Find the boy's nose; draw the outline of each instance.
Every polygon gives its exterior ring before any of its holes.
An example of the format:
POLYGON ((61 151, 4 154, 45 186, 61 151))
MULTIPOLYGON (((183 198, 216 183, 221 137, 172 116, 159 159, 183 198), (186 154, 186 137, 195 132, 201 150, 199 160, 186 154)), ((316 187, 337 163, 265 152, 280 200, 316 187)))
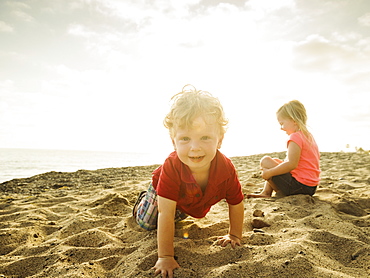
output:
POLYGON ((191 146, 191 150, 193 151, 197 151, 201 149, 200 146, 199 142, 197 142, 193 141, 191 146))

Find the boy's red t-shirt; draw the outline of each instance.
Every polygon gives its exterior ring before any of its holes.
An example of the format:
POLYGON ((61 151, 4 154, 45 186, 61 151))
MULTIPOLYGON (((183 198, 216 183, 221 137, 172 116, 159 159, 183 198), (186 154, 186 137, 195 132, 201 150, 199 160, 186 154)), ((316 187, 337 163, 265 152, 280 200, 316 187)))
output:
POLYGON ((235 168, 230 159, 229 159, 220 152, 218 150, 215 157, 211 163, 208 183, 204 193, 196 182, 188 166, 181 162, 176 152, 172 152, 162 165, 153 172, 152 183, 159 196, 170 199, 177 202, 177 208, 189 215, 196 218, 201 218, 205 216, 213 205, 217 203, 222 199, 226 199, 227 203, 233 205, 239 204, 244 198, 235 168))

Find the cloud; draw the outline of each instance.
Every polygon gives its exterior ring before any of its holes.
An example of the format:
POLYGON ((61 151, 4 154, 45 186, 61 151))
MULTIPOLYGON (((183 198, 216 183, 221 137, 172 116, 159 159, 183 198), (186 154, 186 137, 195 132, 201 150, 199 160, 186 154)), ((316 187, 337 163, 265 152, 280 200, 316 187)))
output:
POLYGON ((82 37, 86 39, 88 39, 92 37, 97 35, 97 33, 88 29, 88 28, 80 24, 71 24, 68 28, 67 33, 78 37, 82 37))
POLYGON ((333 44, 325 38, 319 35, 310 35, 303 41, 299 43, 295 46, 293 50, 295 55, 294 65, 298 68, 307 70, 326 71, 330 70, 335 68, 339 61, 341 60, 344 53, 344 49, 337 45, 333 44))
POLYGON ((293 65, 298 69, 316 72, 335 73, 340 73, 349 72, 349 67, 353 70, 359 70, 359 67, 366 66, 363 59, 370 54, 360 50, 362 49, 349 41, 350 40, 339 42, 332 39, 331 40, 319 35, 310 35, 303 41, 297 43, 293 49, 294 58, 293 65))
POLYGON ((25 12, 21 11, 13 11, 14 16, 21 20, 27 22, 33 22, 35 20, 32 16, 25 12))
POLYGON ((354 92, 370 92, 370 86, 369 82, 370 78, 370 69, 368 70, 349 73, 346 79, 346 83, 350 85, 351 85, 352 88, 354 88, 354 92))
POLYGON ((226 10, 229 9, 233 9, 237 8, 241 10, 244 9, 245 3, 247 1, 231 0, 201 0, 199 1, 194 1, 186 7, 189 11, 191 14, 195 15, 206 14, 213 11, 214 9, 221 8, 226 10))
POLYGON ((25 3, 20 2, 16 1, 9 1, 5 2, 4 8, 8 9, 9 6, 10 10, 9 13, 15 17, 16 18, 22 20, 20 21, 30 22, 34 21, 34 19, 28 12, 28 11, 32 11, 30 6, 25 3))
POLYGON ((9 33, 13 32, 14 31, 13 27, 6 23, 2 21, 0 21, 0 32, 9 33))
MULTIPOLYGON (((366 106, 356 97, 365 98, 368 91, 370 43, 367 33, 368 15, 356 5, 350 5, 345 1, 314 0, 310 1, 294 0, 275 1, 267 0, 195 0, 187 1, 165 0, 156 1, 116 0, 92 0, 52 1, 36 0, 31 2, 1 1, 0 39, 4 41, 0 55, 2 63, 0 84, 2 101, 6 95, 7 115, 6 122, 8 133, 20 135, 16 131, 18 125, 29 124, 34 131, 35 141, 58 145, 69 139, 68 145, 90 143, 89 148, 105 148, 95 137, 109 134, 116 141, 110 148, 123 147, 133 149, 138 140, 161 130, 168 136, 161 123, 170 97, 188 83, 212 93, 221 99, 232 121, 230 135, 237 133, 235 138, 244 138, 248 135, 246 125, 257 133, 265 132, 267 126, 276 129, 274 112, 278 106, 292 98, 298 98, 314 110, 316 125, 324 124, 319 111, 326 111, 327 103, 334 102, 329 121, 352 120, 342 111, 354 108, 361 112, 352 119, 361 120, 366 106), (323 92, 319 103, 312 100, 312 92, 323 92), (260 114, 262 123, 245 123, 260 114), (262 109, 272 113, 266 120, 262 114, 262 109), (57 134, 60 126, 60 138, 51 138, 51 133, 57 134), (62 136, 69 133, 75 137, 62 136), (47 138, 37 140, 38 136, 47 138)), ((231 139, 233 147, 239 139, 231 139)), ((152 142, 152 148, 161 142, 152 142)), ((333 132, 341 129, 335 125, 333 132)), ((325 125, 323 135, 328 132, 325 125)))
POLYGON ((362 16, 359 18, 358 19, 359 24, 366 27, 370 27, 370 13, 366 13, 366 14, 362 16))
POLYGON ((246 6, 248 6, 254 10, 259 10, 265 12, 274 12, 283 8, 287 7, 291 8, 295 6, 295 1, 293 0, 282 0, 278 1, 262 0, 248 0, 250 1, 246 1, 246 6))

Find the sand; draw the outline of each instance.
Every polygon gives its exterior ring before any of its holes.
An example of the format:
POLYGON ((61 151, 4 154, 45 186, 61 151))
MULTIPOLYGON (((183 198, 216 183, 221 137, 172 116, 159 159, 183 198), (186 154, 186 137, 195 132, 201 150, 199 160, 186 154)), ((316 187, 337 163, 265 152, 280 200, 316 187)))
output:
MULTIPOLYGON (((216 244, 216 237, 228 233, 228 205, 223 201, 213 207, 208 215, 202 219, 189 218, 177 224, 174 238, 177 260, 182 268, 175 270, 175 277, 370 277, 370 156, 368 152, 357 153, 321 153, 322 180, 316 194, 312 197, 302 195, 261 199, 245 199, 245 220, 242 245, 234 250, 230 247, 222 248, 216 244)), ((17 179, 0 184, 0 277, 152 277, 157 254, 156 243, 156 231, 149 232, 141 229, 135 224, 131 216, 131 210, 139 192, 147 188, 153 171, 158 165, 140 167, 111 168, 92 171, 82 170, 71 173, 51 172, 24 179, 17 179)), ((260 155, 232 158, 237 169, 245 194, 259 191, 263 185, 259 169, 260 155)), ((285 153, 273 153, 277 157, 283 158, 285 153)))

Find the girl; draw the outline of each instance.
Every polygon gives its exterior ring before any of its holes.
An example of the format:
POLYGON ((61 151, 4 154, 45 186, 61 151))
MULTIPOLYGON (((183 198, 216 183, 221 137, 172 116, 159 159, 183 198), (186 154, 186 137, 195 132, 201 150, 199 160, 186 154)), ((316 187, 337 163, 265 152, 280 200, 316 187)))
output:
POLYGON ((306 125, 307 117, 305 107, 298 100, 293 100, 283 105, 277 112, 277 119, 280 124, 282 130, 286 132, 289 136, 287 144, 287 155, 284 161, 266 156, 261 159, 260 163, 262 171, 262 178, 266 180, 263 190, 258 194, 248 194, 246 198, 264 198, 271 197, 273 191, 279 194, 288 195, 304 194, 312 196, 315 192, 320 179, 320 165, 319 167, 320 154, 316 143, 312 135, 307 129, 306 125))

